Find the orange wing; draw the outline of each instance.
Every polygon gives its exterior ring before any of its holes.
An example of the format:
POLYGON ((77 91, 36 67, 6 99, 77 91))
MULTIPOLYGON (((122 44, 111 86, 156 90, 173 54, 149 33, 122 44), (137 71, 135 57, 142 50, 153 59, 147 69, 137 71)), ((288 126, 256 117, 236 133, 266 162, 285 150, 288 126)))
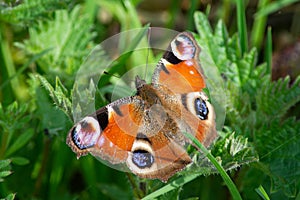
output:
MULTIPOLYGON (((191 33, 184 32, 177 35, 172 41, 167 52, 166 52, 156 68, 152 78, 152 85, 157 88, 166 88, 171 91, 172 95, 177 95, 177 98, 182 106, 180 114, 176 113, 170 114, 170 116, 174 116, 178 114, 175 120, 180 126, 181 130, 195 135, 196 138, 206 146, 209 146, 216 137, 217 136, 215 124, 215 115, 214 110, 207 97, 202 91, 206 86, 203 71, 199 62, 199 57, 200 49, 191 33)), ((170 108, 170 113, 172 113, 174 109, 170 108)))
POLYGON ((139 99, 135 97, 127 97, 114 102, 98 110, 95 114, 84 118, 76 124, 74 126, 69 133, 67 139, 67 143, 77 155, 77 157, 90 153, 94 156, 103 160, 107 160, 112 164, 124 163, 128 157, 128 153, 131 149, 136 136, 139 125, 142 118, 142 110, 143 102, 139 99))
POLYGON ((192 92, 199 91, 206 87, 203 72, 198 61, 199 57, 200 49, 196 42, 191 34, 187 32, 183 32, 176 36, 176 37, 171 43, 168 49, 159 63, 153 75, 152 80, 152 85, 164 85, 174 93, 179 94, 192 92))

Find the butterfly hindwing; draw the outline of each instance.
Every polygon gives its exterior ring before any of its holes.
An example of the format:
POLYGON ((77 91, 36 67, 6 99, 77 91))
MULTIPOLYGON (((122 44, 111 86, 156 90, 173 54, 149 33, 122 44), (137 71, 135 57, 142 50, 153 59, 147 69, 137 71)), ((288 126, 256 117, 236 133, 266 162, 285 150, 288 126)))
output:
MULTIPOLYGON (((196 42, 192 34, 187 32, 184 32, 179 34, 172 40, 168 49, 159 63, 153 74, 152 81, 153 86, 159 89, 162 88, 167 88, 172 95, 176 95, 180 102, 178 107, 180 107, 180 109, 170 116, 180 113, 180 117, 176 117, 175 119, 181 130, 193 134, 201 142, 203 142, 207 147, 216 138, 215 117, 214 109, 210 103, 207 96, 203 91, 206 86, 203 70, 199 61, 199 54, 201 49, 196 42)), ((170 109, 171 113, 174 109, 170 109)))
POLYGON ((184 137, 184 132, 193 134, 196 138, 206 146, 209 146, 216 137, 215 118, 214 110, 207 96, 203 91, 206 86, 202 68, 199 62, 199 57, 200 49, 191 33, 184 32, 177 35, 172 41, 167 52, 163 56, 154 72, 151 84, 146 84, 146 82, 137 77, 135 82, 137 91, 135 96, 122 98, 98 110, 93 114, 84 118, 73 126, 68 135, 67 139, 67 143, 77 155, 77 157, 90 153, 97 158, 113 165, 121 165, 127 167, 128 170, 143 178, 155 178, 166 181, 178 171, 182 170, 192 161, 186 150, 186 145, 192 142, 184 137))
POLYGON ((96 111, 96 113, 90 116, 85 117, 74 126, 69 133, 67 140, 67 143, 77 155, 79 157, 88 153, 90 153, 96 157, 108 161, 113 164, 121 163, 126 161, 128 154, 131 149, 137 133, 142 117, 142 105, 141 100, 135 97, 126 97, 110 104, 96 111))

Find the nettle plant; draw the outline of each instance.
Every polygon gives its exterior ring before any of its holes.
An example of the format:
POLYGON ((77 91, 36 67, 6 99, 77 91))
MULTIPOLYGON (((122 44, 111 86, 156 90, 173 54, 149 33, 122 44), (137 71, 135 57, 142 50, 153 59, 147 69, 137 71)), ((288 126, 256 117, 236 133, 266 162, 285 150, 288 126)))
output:
MULTIPOLYGON (((298 193, 298 189, 300 177, 299 168, 300 122, 293 116, 288 115, 289 111, 300 99, 300 76, 292 82, 289 77, 284 78, 277 81, 271 81, 271 74, 267 62, 257 66, 257 52, 255 47, 248 52, 242 52, 238 35, 229 36, 223 23, 219 20, 213 32, 206 17, 203 13, 197 12, 194 17, 197 31, 196 38, 202 50, 199 60, 203 60, 202 67, 207 70, 212 65, 218 68, 218 73, 213 74, 223 80, 225 90, 223 105, 226 109, 226 119, 224 128, 218 132, 220 136, 210 151, 220 165, 227 171, 240 169, 240 165, 249 164, 244 168, 234 173, 238 174, 238 180, 249 179, 246 184, 241 181, 242 186, 257 188, 267 182, 267 176, 271 181, 271 192, 282 190, 286 196, 293 197, 298 193), (256 180, 250 179, 254 173, 259 174, 256 180)), ((153 198, 166 193, 174 192, 178 193, 183 185, 201 175, 207 175, 220 172, 204 156, 195 157, 195 164, 180 173, 165 186, 154 192, 152 187, 147 189, 147 193, 151 193, 147 198, 153 198)), ((72 116, 71 100, 58 80, 55 90, 42 76, 37 75, 41 82, 49 92, 54 101, 68 116, 72 116)), ((216 77, 206 77, 212 80, 212 85, 216 77)), ((258 193, 263 194, 259 188, 258 193)))
MULTIPOLYGON (((206 69, 208 80, 212 88, 222 79, 222 94, 218 94, 224 99, 218 102, 226 111, 226 116, 224 127, 218 131, 219 138, 208 151, 195 141, 196 145, 205 153, 196 153, 193 158, 194 164, 176 175, 166 184, 158 183, 153 180, 142 180, 129 176, 130 182, 134 188, 132 192, 135 197, 148 199, 159 198, 179 197, 184 191, 192 191, 184 185, 202 175, 221 174, 234 199, 241 199, 236 188, 224 170, 233 176, 241 194, 249 199, 256 198, 260 195, 268 198, 264 192, 264 188, 273 193, 280 191, 287 197, 294 197, 299 193, 300 167, 300 133, 300 123, 294 116, 290 116, 288 111, 300 101, 300 76, 292 82, 289 77, 284 78, 277 81, 271 81, 270 62, 257 65, 257 50, 254 48, 247 52, 244 45, 248 40, 238 35, 229 36, 225 26, 221 20, 212 31, 206 15, 200 12, 196 12, 194 18, 197 32, 195 36, 202 50, 200 54, 202 68, 206 69), (217 70, 212 73, 209 72, 210 66, 217 70), (256 189, 257 193, 252 192, 256 189)), ((72 121, 74 113, 85 109, 72 106, 72 96, 81 95, 88 99, 95 99, 95 91, 101 92, 100 105, 106 102, 102 97, 113 92, 112 81, 107 77, 104 85, 95 90, 97 83, 91 82, 89 87, 80 94, 73 84, 76 72, 80 68, 80 64, 95 45, 92 41, 95 35, 91 30, 93 21, 80 17, 79 7, 75 7, 71 12, 64 10, 55 11, 53 19, 48 19, 41 23, 29 28, 29 39, 16 45, 33 57, 29 64, 36 63, 41 70, 30 75, 29 83, 32 96, 36 98, 36 110, 44 125, 50 128, 50 133, 58 133, 57 128, 67 133, 69 128, 65 124, 65 117, 59 112, 51 110, 52 102, 48 101, 46 96, 40 87, 40 83, 48 91, 53 101, 72 121), (57 120, 55 125, 48 122, 57 120)), ((24 141, 28 141, 32 136, 32 128, 29 133, 9 148, 11 154, 1 158, 0 167, 0 178, 8 176, 11 172, 11 162, 25 164, 29 161, 21 157, 10 159, 14 151, 24 146, 24 141)), ((9 122, 14 116, 11 111, 24 113, 25 108, 12 105, 6 110, 0 107, 0 126, 13 134, 19 130, 6 127, 9 122)), ((133 54, 129 53, 114 64, 118 67, 126 64, 127 59, 141 59, 141 57, 133 58, 133 54)), ((99 58, 85 62, 98 62, 105 59, 105 55, 99 50, 99 58)), ((57 186, 62 177, 54 174, 52 184, 57 186)), ((217 118, 222 117, 225 113, 216 109, 217 118)), ((139 43, 142 37, 137 37, 133 43, 135 46, 139 43)), ((64 171, 57 165, 53 173, 64 171)), ((60 158, 67 154, 60 153, 56 145, 60 158)), ((215 94, 208 90, 213 100, 215 94)), ((270 60, 271 49, 266 60, 270 60)), ((148 28, 146 25, 140 33, 148 28)), ((122 74, 116 70, 111 72, 122 74)), ((14 198, 13 193, 8 198, 14 198)), ((129 199, 132 194, 126 195, 129 199)), ((52 191, 56 192, 54 185, 52 191)))

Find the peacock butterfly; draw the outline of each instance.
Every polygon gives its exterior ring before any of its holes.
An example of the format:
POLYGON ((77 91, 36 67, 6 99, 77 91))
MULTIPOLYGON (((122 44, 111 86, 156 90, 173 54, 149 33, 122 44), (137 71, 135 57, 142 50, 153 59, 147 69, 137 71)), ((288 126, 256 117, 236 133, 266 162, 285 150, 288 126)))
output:
POLYGON ((217 135, 215 121, 215 112, 207 97, 203 90, 206 86, 203 71, 199 62, 199 54, 201 50, 191 33, 184 32, 177 35, 171 42, 167 50, 157 65, 152 77, 152 83, 148 84, 137 76, 135 80, 136 95, 117 100, 98 110, 95 113, 85 117, 73 126, 67 137, 67 143, 76 154, 78 158, 89 153, 96 157, 109 162, 114 165, 123 164, 132 172, 142 178, 160 179, 162 181, 166 181, 177 172, 183 169, 192 161, 186 150, 186 146, 192 142, 184 136, 183 132, 187 132, 192 134, 202 143, 207 147, 213 142, 217 135))

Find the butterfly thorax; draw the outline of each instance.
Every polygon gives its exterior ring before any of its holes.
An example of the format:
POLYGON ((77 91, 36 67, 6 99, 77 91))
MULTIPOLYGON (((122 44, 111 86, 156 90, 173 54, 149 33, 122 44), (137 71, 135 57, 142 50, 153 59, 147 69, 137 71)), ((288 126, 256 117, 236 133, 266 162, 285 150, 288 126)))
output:
POLYGON ((178 97, 170 90, 166 87, 165 86, 156 84, 155 86, 152 84, 148 84, 143 80, 137 77, 136 82, 137 96, 139 96, 145 103, 147 108, 157 104, 162 105, 165 109, 170 110, 176 110, 176 109, 179 105, 178 97))
POLYGON ((207 147, 213 142, 217 135, 215 124, 215 115, 214 110, 203 90, 205 86, 204 76, 198 56, 201 50, 192 34, 185 32, 177 35, 171 42, 167 51, 159 62, 153 74, 151 84, 147 84, 142 78, 136 77, 135 83, 137 91, 136 95, 119 99, 96 111, 97 112, 85 117, 74 125, 70 131, 67 138, 67 143, 77 155, 79 157, 90 153, 101 160, 106 161, 114 166, 118 166, 124 167, 122 164, 126 165, 126 169, 143 178, 159 179, 165 182, 178 171, 184 169, 186 165, 193 161, 186 151, 186 145, 192 143, 183 133, 189 133, 194 135, 197 140, 207 147))
POLYGON ((135 82, 137 91, 137 96, 141 97, 144 102, 150 106, 154 105, 155 104, 161 104, 161 100, 159 97, 159 91, 152 86, 153 85, 147 84, 144 80, 140 79, 137 75, 135 82))

